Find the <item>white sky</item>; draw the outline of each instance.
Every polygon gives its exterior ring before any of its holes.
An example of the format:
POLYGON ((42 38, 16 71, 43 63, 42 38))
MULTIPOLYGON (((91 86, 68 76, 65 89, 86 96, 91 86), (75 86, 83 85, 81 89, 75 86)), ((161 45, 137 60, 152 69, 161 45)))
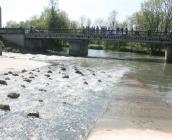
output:
MULTIPOLYGON (((98 18, 102 18, 106 19, 111 11, 115 9, 116 10, 118 14, 118 18, 121 22, 123 20, 128 16, 129 16, 136 11, 140 10, 140 3, 144 0, 59 0, 59 8, 62 10, 66 11, 68 14, 70 19, 74 20, 78 20, 81 16, 85 16, 89 17, 93 20, 97 19, 98 18)), ((44 8, 44 7, 48 6, 48 0, 0 0, 0 4, 2 8, 2 22, 4 26, 7 21, 12 20, 17 21, 17 22, 28 19, 33 16, 35 15, 39 15, 44 8)))

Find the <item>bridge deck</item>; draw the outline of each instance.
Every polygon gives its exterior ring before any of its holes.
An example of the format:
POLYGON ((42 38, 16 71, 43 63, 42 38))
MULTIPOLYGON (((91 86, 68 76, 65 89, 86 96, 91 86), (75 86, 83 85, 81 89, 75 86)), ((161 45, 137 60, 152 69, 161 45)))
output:
POLYGON ((60 29, 52 31, 42 30, 28 30, 20 28, 0 28, 0 35, 3 34, 24 34, 26 39, 52 39, 71 40, 100 40, 115 41, 128 42, 155 43, 172 44, 172 33, 157 32, 143 31, 126 31, 106 30, 102 30, 74 29, 60 29))

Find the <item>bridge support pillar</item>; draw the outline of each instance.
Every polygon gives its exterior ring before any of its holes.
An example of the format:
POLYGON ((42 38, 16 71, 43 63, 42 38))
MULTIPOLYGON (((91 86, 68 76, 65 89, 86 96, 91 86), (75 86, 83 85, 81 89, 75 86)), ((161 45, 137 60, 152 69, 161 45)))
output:
POLYGON ((171 47, 169 46, 168 46, 165 54, 165 58, 167 63, 172 63, 172 45, 171 47))
POLYGON ((69 43, 69 55, 74 56, 83 56, 83 57, 88 55, 88 40, 70 40, 69 43))

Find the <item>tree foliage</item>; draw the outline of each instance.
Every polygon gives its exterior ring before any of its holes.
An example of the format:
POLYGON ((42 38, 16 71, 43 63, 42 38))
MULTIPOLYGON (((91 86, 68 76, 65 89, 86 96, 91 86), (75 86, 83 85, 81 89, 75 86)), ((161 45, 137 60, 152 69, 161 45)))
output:
POLYGON ((8 21, 6 25, 6 27, 13 28, 17 28, 21 27, 25 28, 29 28, 31 27, 39 29, 47 29, 51 30, 57 28, 70 28, 71 23, 69 19, 67 14, 63 11, 61 11, 57 8, 58 6, 58 1, 56 0, 50 0, 50 7, 45 8, 43 12, 42 12, 40 16, 34 16, 29 19, 30 20, 23 21, 19 23, 18 23, 14 21, 8 21))
POLYGON ((159 31, 168 32, 172 30, 172 0, 146 0, 148 1, 144 1, 141 5, 141 9, 140 11, 133 14, 131 18, 130 16, 130 25, 131 23, 136 26, 140 29, 144 30, 159 31))

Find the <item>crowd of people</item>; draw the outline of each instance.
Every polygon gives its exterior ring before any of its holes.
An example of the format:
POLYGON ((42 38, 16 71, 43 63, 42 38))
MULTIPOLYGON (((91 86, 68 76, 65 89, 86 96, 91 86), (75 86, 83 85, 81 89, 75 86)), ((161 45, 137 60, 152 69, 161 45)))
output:
MULTIPOLYGON (((51 32, 55 32, 64 33, 64 32, 69 33, 73 31, 73 32, 77 32, 77 30, 82 33, 85 34, 90 34, 95 35, 99 34, 104 35, 130 35, 128 34, 137 36, 144 35, 148 36, 157 35, 170 35, 170 38, 172 38, 172 32, 167 33, 165 32, 154 32, 150 30, 144 31, 138 30, 140 29, 133 29, 133 28, 129 30, 128 28, 121 28, 117 27, 116 29, 104 26, 100 27, 98 26, 94 27, 84 26, 80 29, 57 29, 51 30, 51 32)), ((37 30, 32 27, 31 27, 29 31, 31 33, 40 32, 44 32, 46 31, 37 30)))
POLYGON ((103 34, 126 34, 127 36, 128 32, 128 28, 116 28, 115 30, 110 28, 110 27, 103 26, 101 27, 98 26, 94 27, 90 27, 88 26, 84 27, 83 25, 82 30, 83 33, 100 34, 100 33, 103 34))
POLYGON ((172 32, 154 32, 150 30, 144 31, 140 30, 136 28, 137 29, 133 29, 133 28, 129 30, 128 28, 121 28, 117 27, 116 29, 113 29, 109 27, 104 26, 100 27, 99 26, 95 27, 90 27, 88 26, 84 27, 83 25, 82 30, 83 33, 96 34, 112 35, 129 35, 127 34, 139 36, 140 35, 152 36, 153 35, 170 35, 171 38, 172 36, 172 32))

